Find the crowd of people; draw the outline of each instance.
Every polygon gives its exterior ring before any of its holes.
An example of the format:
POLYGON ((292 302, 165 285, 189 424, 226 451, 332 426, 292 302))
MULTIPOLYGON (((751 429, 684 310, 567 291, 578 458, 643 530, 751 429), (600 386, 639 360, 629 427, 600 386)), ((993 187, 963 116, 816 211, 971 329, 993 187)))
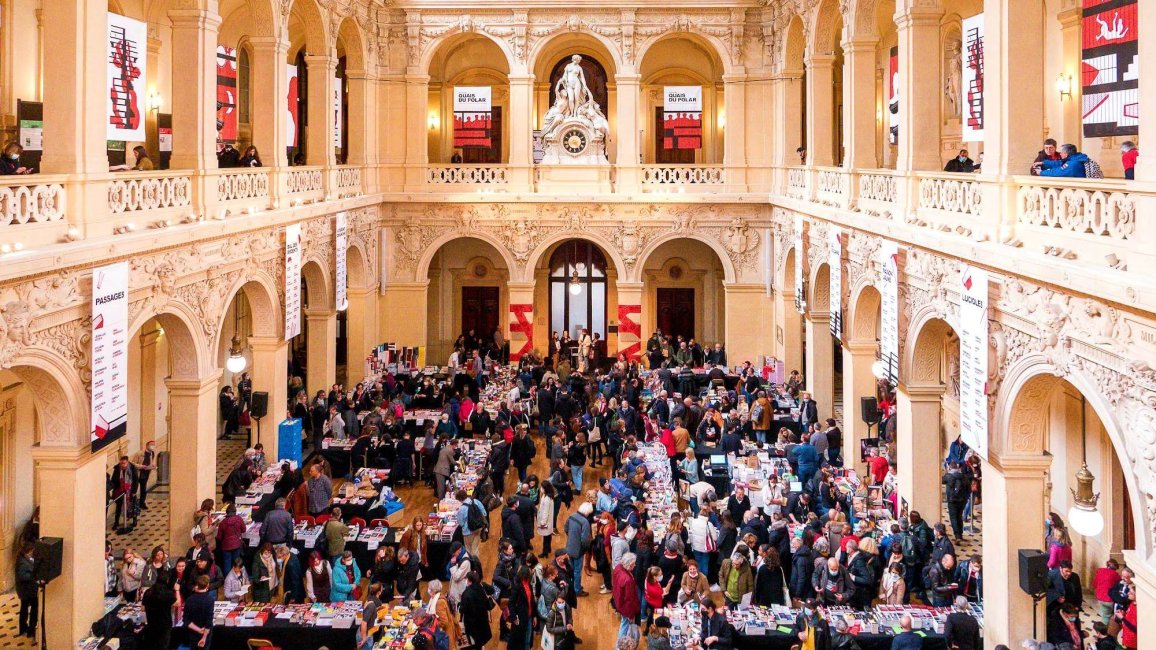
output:
MULTIPOLYGON (((980 462, 959 439, 949 447, 943 479, 949 524, 931 522, 915 511, 895 518, 886 531, 869 518, 855 518, 849 495, 834 485, 843 463, 841 429, 809 395, 802 375, 793 371, 781 385, 768 384, 749 362, 734 368, 732 386, 697 390, 679 376, 694 364, 723 373, 726 350, 656 335, 647 342, 646 372, 622 357, 606 369, 593 364, 572 368, 565 356, 524 356, 514 369, 499 373, 503 344, 465 334, 450 376, 435 386, 426 378, 387 373, 350 391, 337 384, 310 397, 297 379, 290 412, 302 419, 316 450, 326 437, 354 439, 349 476, 334 476, 327 460, 316 454, 299 469, 283 464, 275 504, 260 526, 260 543, 248 562, 241 550, 246 524, 232 502, 268 464, 259 445, 246 451, 222 487, 224 505, 207 498, 191 519, 190 546, 182 555, 158 545, 145 558, 128 548, 117 558, 107 544, 108 592, 144 604, 148 622, 143 633, 162 647, 178 637, 190 648, 211 642, 211 600, 294 603, 360 600, 366 603, 358 643, 372 644, 377 610, 393 602, 423 601, 414 648, 445 643, 452 650, 487 647, 496 637, 512 650, 573 648, 579 642, 575 617, 597 616, 606 611, 582 603, 592 590, 610 597, 619 648, 668 648, 671 623, 663 608, 699 603, 703 648, 730 648, 735 640, 724 611, 741 604, 800 608, 794 633, 805 648, 846 648, 853 635, 824 616, 826 608, 918 603, 955 608, 945 631, 949 648, 980 648, 969 604, 983 602, 982 557, 956 553, 970 509, 978 507, 980 462), (334 487, 363 467, 388 467, 393 486, 407 483, 461 503, 455 516, 459 530, 443 566, 430 565, 425 516, 414 517, 394 546, 382 545, 364 573, 344 544, 350 523, 332 499, 334 487), (769 477, 755 502, 741 485, 722 495, 706 478, 704 459, 752 445, 786 458, 789 474, 769 477), (653 477, 644 449, 660 442, 674 479, 687 485, 681 509, 659 519, 647 509, 647 494, 653 477), (450 482, 467 440, 490 440, 485 487, 470 494, 450 482), (295 517, 327 516, 318 546, 305 554, 293 545, 295 517), (442 412, 416 429, 405 425, 403 413, 420 400, 442 412), (776 398, 798 398, 790 428, 772 418, 776 398), (508 379, 496 408, 486 408, 481 396, 500 373, 508 379), (496 537, 496 558, 482 558, 484 542, 496 537)), ((1111 563, 1096 573, 1094 585, 1103 616, 1086 631, 1081 621, 1082 585, 1072 569, 1070 540, 1058 515, 1049 519, 1049 584, 1046 643, 1084 650, 1102 638, 1135 648, 1135 597, 1130 570, 1111 563)), ((124 458, 109 478, 110 492, 129 495, 125 503, 145 504, 136 482, 155 465, 155 446, 134 459, 124 458)), ((896 486, 892 427, 882 427, 882 452, 869 461, 859 492, 877 488, 889 496, 896 486)), ((222 422, 227 436, 252 387, 222 393, 222 422)), ((892 648, 920 647, 907 620, 892 648)))
MULTIPOLYGON (((1075 144, 1058 144, 1055 139, 1047 138, 1030 168, 1030 174, 1049 177, 1090 178, 1104 178, 1104 174, 1099 164, 1086 154, 1079 151, 1075 144)), ((983 153, 981 151, 977 160, 970 159, 968 149, 961 149, 956 156, 945 164, 944 171, 958 173, 977 173, 982 171, 983 153)), ((1136 163, 1139 156, 1139 151, 1134 141, 1128 140, 1120 144, 1121 164, 1125 180, 1134 180, 1136 163)))

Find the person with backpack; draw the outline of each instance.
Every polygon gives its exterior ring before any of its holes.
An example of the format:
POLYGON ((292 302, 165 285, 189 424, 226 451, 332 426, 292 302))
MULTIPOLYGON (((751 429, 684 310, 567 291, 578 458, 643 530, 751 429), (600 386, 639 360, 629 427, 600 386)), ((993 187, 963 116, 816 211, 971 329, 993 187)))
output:
POLYGON ((438 618, 424 606, 419 606, 414 609, 412 618, 416 628, 412 642, 415 650, 421 645, 427 650, 451 650, 450 637, 439 623, 438 618))
POLYGON ((963 542, 963 512, 970 495, 970 481, 961 470, 961 465, 957 462, 953 461, 948 464, 948 470, 942 478, 942 482, 945 486, 945 495, 949 517, 956 541, 963 542))
POLYGON ((463 542, 469 554, 477 556, 483 536, 488 536, 489 522, 489 514, 484 505, 474 498, 467 495, 464 489, 459 489, 455 494, 455 499, 462 504, 459 508, 456 517, 463 536, 463 542))

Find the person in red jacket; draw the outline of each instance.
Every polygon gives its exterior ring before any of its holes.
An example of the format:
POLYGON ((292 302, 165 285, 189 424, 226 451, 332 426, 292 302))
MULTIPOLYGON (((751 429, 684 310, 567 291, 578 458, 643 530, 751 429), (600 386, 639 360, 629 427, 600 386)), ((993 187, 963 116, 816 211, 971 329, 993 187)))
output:
POLYGON ((1137 606, 1135 600, 1136 591, 1133 588, 1129 593, 1130 602, 1127 608, 1116 612, 1116 616, 1121 626, 1121 630, 1119 639, 1122 646, 1127 650, 1136 650, 1138 646, 1137 623, 1137 606))
POLYGON ((247 527, 245 520, 236 512, 236 506, 230 502, 226 509, 226 515, 218 526, 217 533, 217 544, 221 551, 225 566, 231 569, 234 559, 241 556, 244 535, 247 527))
POLYGON ((622 558, 618 566, 613 571, 612 590, 614 607, 621 619, 617 638, 620 639, 630 634, 640 614, 641 606, 638 587, 633 574, 637 559, 633 553, 626 553, 622 558))
POLYGON ((1102 622, 1106 625, 1113 614, 1114 606, 1110 593, 1113 588, 1122 581, 1118 562, 1113 559, 1108 559, 1104 567, 1096 569, 1093 579, 1093 587, 1095 596, 1099 604, 1099 610, 1102 622))
POLYGON ((1129 140, 1121 143, 1121 158, 1126 180, 1134 180, 1135 167, 1139 153, 1134 142, 1129 140))

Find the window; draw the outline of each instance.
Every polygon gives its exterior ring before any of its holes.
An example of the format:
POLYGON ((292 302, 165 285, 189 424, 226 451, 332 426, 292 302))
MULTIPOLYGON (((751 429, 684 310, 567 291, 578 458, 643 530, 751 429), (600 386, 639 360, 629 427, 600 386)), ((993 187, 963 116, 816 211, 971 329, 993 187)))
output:
POLYGON ((247 48, 241 46, 238 56, 238 72, 237 76, 238 92, 238 114, 240 123, 248 124, 251 122, 250 117, 250 61, 247 48))
POLYGON ((571 240, 560 245, 551 256, 549 281, 550 293, 550 331, 568 331, 573 338, 578 338, 580 329, 585 327, 593 334, 598 333, 604 340, 606 336, 607 284, 605 256, 599 248, 590 242, 581 240, 571 240))

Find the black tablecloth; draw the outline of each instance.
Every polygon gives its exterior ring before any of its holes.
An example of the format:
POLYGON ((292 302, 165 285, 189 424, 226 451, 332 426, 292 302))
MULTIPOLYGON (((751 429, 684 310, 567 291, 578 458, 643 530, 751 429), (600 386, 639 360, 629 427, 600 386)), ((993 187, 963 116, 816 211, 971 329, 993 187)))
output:
MULTIPOLYGON (((735 650, 790 650, 791 646, 799 644, 797 637, 792 634, 781 633, 776 631, 769 633, 765 636, 750 636, 743 634, 735 634, 735 650)), ((862 650, 890 650, 894 636, 882 634, 861 634, 854 637, 862 650)), ((943 636, 928 633, 923 640, 922 650, 946 650, 946 642, 943 636)))
POLYGON ((356 625, 348 629, 336 629, 324 627, 314 627, 291 624, 271 618, 266 625, 259 627, 233 627, 215 626, 212 636, 212 650, 248 650, 247 639, 267 639, 283 650, 297 650, 314 649, 325 646, 332 650, 356 650, 356 625))
POLYGON ((329 449, 322 449, 318 452, 329 464, 331 468, 331 473, 334 478, 347 476, 350 472, 351 464, 351 454, 350 450, 339 448, 331 448, 329 449))
POLYGON ((263 521, 267 513, 272 510, 278 496, 275 491, 262 496, 261 500, 256 504, 252 505, 252 516, 253 520, 259 522, 263 521))

